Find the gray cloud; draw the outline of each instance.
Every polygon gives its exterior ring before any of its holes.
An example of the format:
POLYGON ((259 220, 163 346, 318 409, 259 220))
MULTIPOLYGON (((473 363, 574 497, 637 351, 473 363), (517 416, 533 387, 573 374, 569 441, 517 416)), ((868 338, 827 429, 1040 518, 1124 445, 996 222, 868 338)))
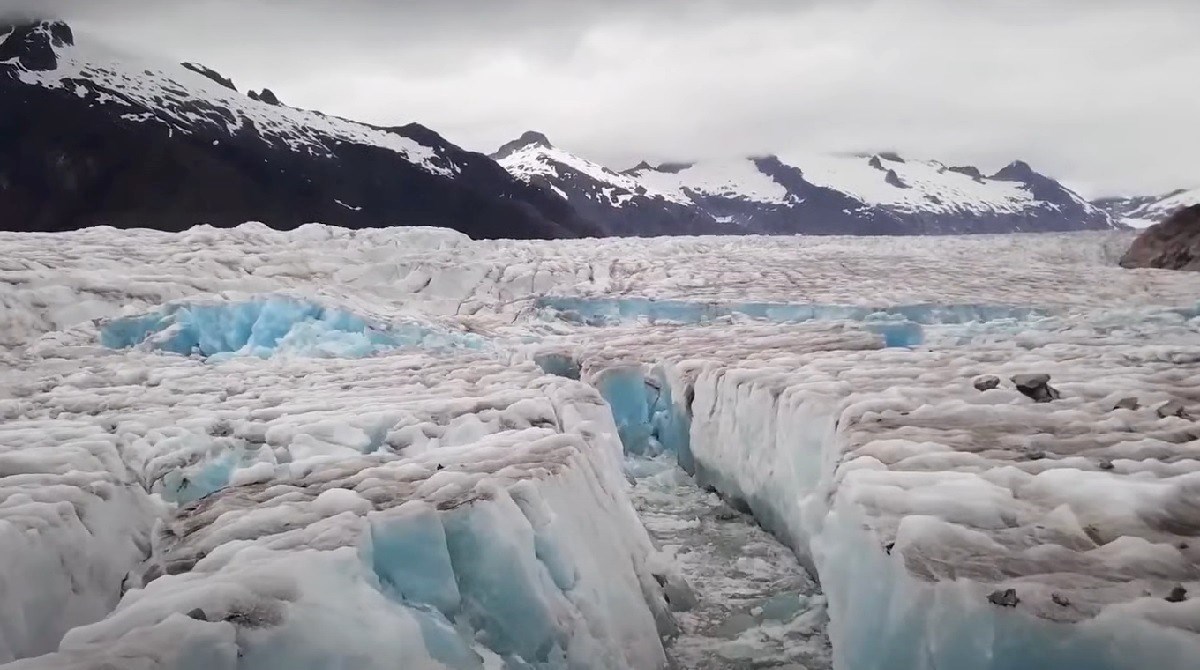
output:
POLYGON ((84 35, 180 60, 199 60, 231 76, 242 88, 269 86, 287 102, 384 125, 418 120, 468 148, 489 151, 529 127, 544 131, 556 144, 619 168, 638 162, 766 153, 894 149, 900 153, 992 169, 1019 157, 1089 193, 1153 192, 1200 184, 1200 101, 1191 81, 1200 69, 1200 46, 1193 35, 1200 22, 1200 4, 1190 0, 966 0, 612 0, 589 2, 554 0, 223 0, 179 2, 124 0, 37 0, 31 7, 66 17, 84 35))

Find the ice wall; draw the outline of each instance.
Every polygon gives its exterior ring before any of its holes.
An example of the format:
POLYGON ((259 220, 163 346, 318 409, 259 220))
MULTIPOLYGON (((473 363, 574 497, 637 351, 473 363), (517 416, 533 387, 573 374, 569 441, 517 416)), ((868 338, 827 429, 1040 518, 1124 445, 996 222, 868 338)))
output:
POLYGON ((459 505, 413 501, 381 510, 353 489, 327 488, 296 516, 316 515, 306 527, 270 536, 261 510, 227 510, 224 524, 239 526, 244 537, 258 524, 259 540, 221 543, 185 572, 161 577, 129 596, 103 621, 70 631, 58 653, 13 664, 12 669, 93 667, 104 662, 127 664, 165 656, 169 668, 405 668, 470 670, 491 667, 562 669, 659 668, 666 662, 630 549, 630 540, 596 495, 601 484, 580 464, 542 481, 475 489, 476 499, 459 505))
MULTIPOLYGON (((625 494, 617 430, 598 393, 582 383, 546 375, 531 363, 510 363, 491 353, 418 347, 389 348, 363 358, 259 357, 249 345, 215 358, 165 356, 145 346, 122 350, 75 344, 59 349, 52 338, 41 343, 43 364, 66 375, 17 377, 18 402, 1 402, 0 446, 0 490, 16 492, 0 501, 1 556, 21 573, 0 572, 5 591, 0 650, 19 668, 155 667, 160 668, 536 668, 546 670, 665 667, 660 632, 671 629, 671 616, 647 564, 652 547, 625 494)), ((267 305, 247 329, 240 310, 212 315, 213 333, 228 350, 280 310, 267 305)))
MULTIPOLYGON (((1070 513, 1052 509, 1018 522, 1027 513, 998 482, 1019 477, 1016 470, 987 477, 938 471, 966 458, 934 443, 961 432, 970 410, 952 403, 944 413, 911 420, 914 427, 930 421, 948 432, 923 446, 916 427, 860 453, 912 455, 908 472, 890 473, 875 457, 847 456, 865 443, 862 435, 888 406, 916 410, 923 394, 946 391, 921 390, 910 401, 883 390, 884 386, 923 386, 916 374, 888 382, 854 383, 854 366, 878 365, 881 376, 888 369, 881 352, 835 365, 844 375, 832 375, 815 359, 788 373, 770 366, 731 367, 713 362, 666 363, 664 379, 675 380, 677 393, 692 393, 690 445, 698 478, 748 506, 765 526, 787 540, 818 574, 828 599, 836 667, 854 670, 916 669, 1015 670, 1024 668, 1126 670, 1151 667, 1178 670, 1195 667, 1200 641, 1186 622, 1200 615, 1200 601, 1169 602, 1170 580, 1181 580, 1190 589, 1186 538, 1175 539, 1182 552, 1156 531, 1122 523, 1132 537, 1095 550, 1104 554, 1081 560, 1058 543, 1088 543, 1070 513), (987 595, 1010 587, 1033 604, 1014 609, 990 602, 987 595), (1117 595, 1107 580, 1143 579, 1144 592, 1117 595), (993 517, 1017 526, 1008 531, 982 531, 971 527, 993 517), (1127 578, 1108 577, 1104 566, 1113 559, 1126 566, 1127 578), (1039 574, 1055 567, 1069 576, 1039 574), (899 526, 882 512, 899 515, 899 526)), ((1076 401, 1069 412, 1111 412, 1112 400, 1099 389, 1084 386, 1076 393, 1100 393, 1086 411, 1076 401)), ((1102 497, 1093 502, 1080 493, 1070 507, 1082 518, 1098 518, 1102 497)), ((1066 484, 1070 470, 1086 464, 1077 460, 1046 467, 1066 484)), ((1008 390, 990 399, 1025 407, 1028 400, 1008 390)), ((960 392, 970 399, 981 394, 968 386, 969 372, 960 392)), ((1114 481, 1109 496, 1133 495, 1114 481)), ((1015 409, 1014 426, 1035 420, 1015 409)), ((1147 464, 1144 478, 1168 476, 1147 464)), ((1134 365, 1132 374, 1152 374, 1134 365)), ((1143 422, 1157 418, 1147 409, 1143 422)))

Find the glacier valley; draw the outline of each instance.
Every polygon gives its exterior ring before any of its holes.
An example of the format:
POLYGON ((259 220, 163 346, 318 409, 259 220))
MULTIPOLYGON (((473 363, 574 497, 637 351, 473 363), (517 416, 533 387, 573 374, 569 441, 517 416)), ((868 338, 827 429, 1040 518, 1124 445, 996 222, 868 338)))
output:
POLYGON ((903 238, 714 237, 484 242, 435 228, 345 229, 312 224, 285 233, 252 223, 226 230, 201 226, 179 233, 99 228, 56 234, 0 234, 0 666, 7 670, 460 669, 607 670, 797 668, 812 670, 1196 670, 1200 657, 1200 423, 1200 274, 1118 268, 1131 236, 1120 231, 1046 235, 903 238))

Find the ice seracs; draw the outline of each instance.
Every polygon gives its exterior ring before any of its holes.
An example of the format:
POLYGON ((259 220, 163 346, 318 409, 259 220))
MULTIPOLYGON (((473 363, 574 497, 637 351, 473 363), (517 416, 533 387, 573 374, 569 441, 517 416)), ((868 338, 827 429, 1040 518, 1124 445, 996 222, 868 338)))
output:
POLYGON ((316 225, 285 233, 250 224, 231 230, 196 228, 181 234, 93 229, 60 235, 0 235, 0 317, 7 324, 0 359, 0 566, 6 597, 0 604, 0 654, 16 668, 162 667, 427 667, 654 668, 668 665, 662 634, 698 635, 671 615, 713 611, 664 547, 655 547, 630 502, 628 475, 641 488, 648 459, 677 465, 778 536, 819 579, 823 597, 764 602, 711 623, 744 657, 778 658, 779 646, 756 637, 767 621, 791 621, 827 652, 815 623, 828 613, 832 667, 991 670, 1014 667, 1190 670, 1200 650, 1196 514, 1200 274, 1125 270, 1115 263, 1132 236, 1120 231, 1024 237, 880 238, 718 238, 484 243, 430 228, 355 231, 316 225))

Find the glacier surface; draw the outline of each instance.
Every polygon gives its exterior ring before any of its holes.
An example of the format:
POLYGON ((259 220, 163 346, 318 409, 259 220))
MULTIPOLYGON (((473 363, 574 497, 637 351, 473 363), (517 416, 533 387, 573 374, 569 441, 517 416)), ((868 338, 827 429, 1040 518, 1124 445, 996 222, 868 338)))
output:
POLYGON ((1193 668, 1200 652, 1200 435, 1199 276, 1115 267, 1125 233, 963 238, 683 238, 632 241, 478 242, 438 229, 343 230, 313 224, 287 233, 250 223, 228 231, 200 227, 178 234, 98 228, 58 235, 0 234, 0 602, 0 661, 7 668, 578 668, 755 667, 793 663, 842 669, 1193 668), (1039 404, 1010 381, 1022 374, 1048 374, 1060 398, 1039 404), (734 524, 738 514, 749 514, 792 552, 734 524))

